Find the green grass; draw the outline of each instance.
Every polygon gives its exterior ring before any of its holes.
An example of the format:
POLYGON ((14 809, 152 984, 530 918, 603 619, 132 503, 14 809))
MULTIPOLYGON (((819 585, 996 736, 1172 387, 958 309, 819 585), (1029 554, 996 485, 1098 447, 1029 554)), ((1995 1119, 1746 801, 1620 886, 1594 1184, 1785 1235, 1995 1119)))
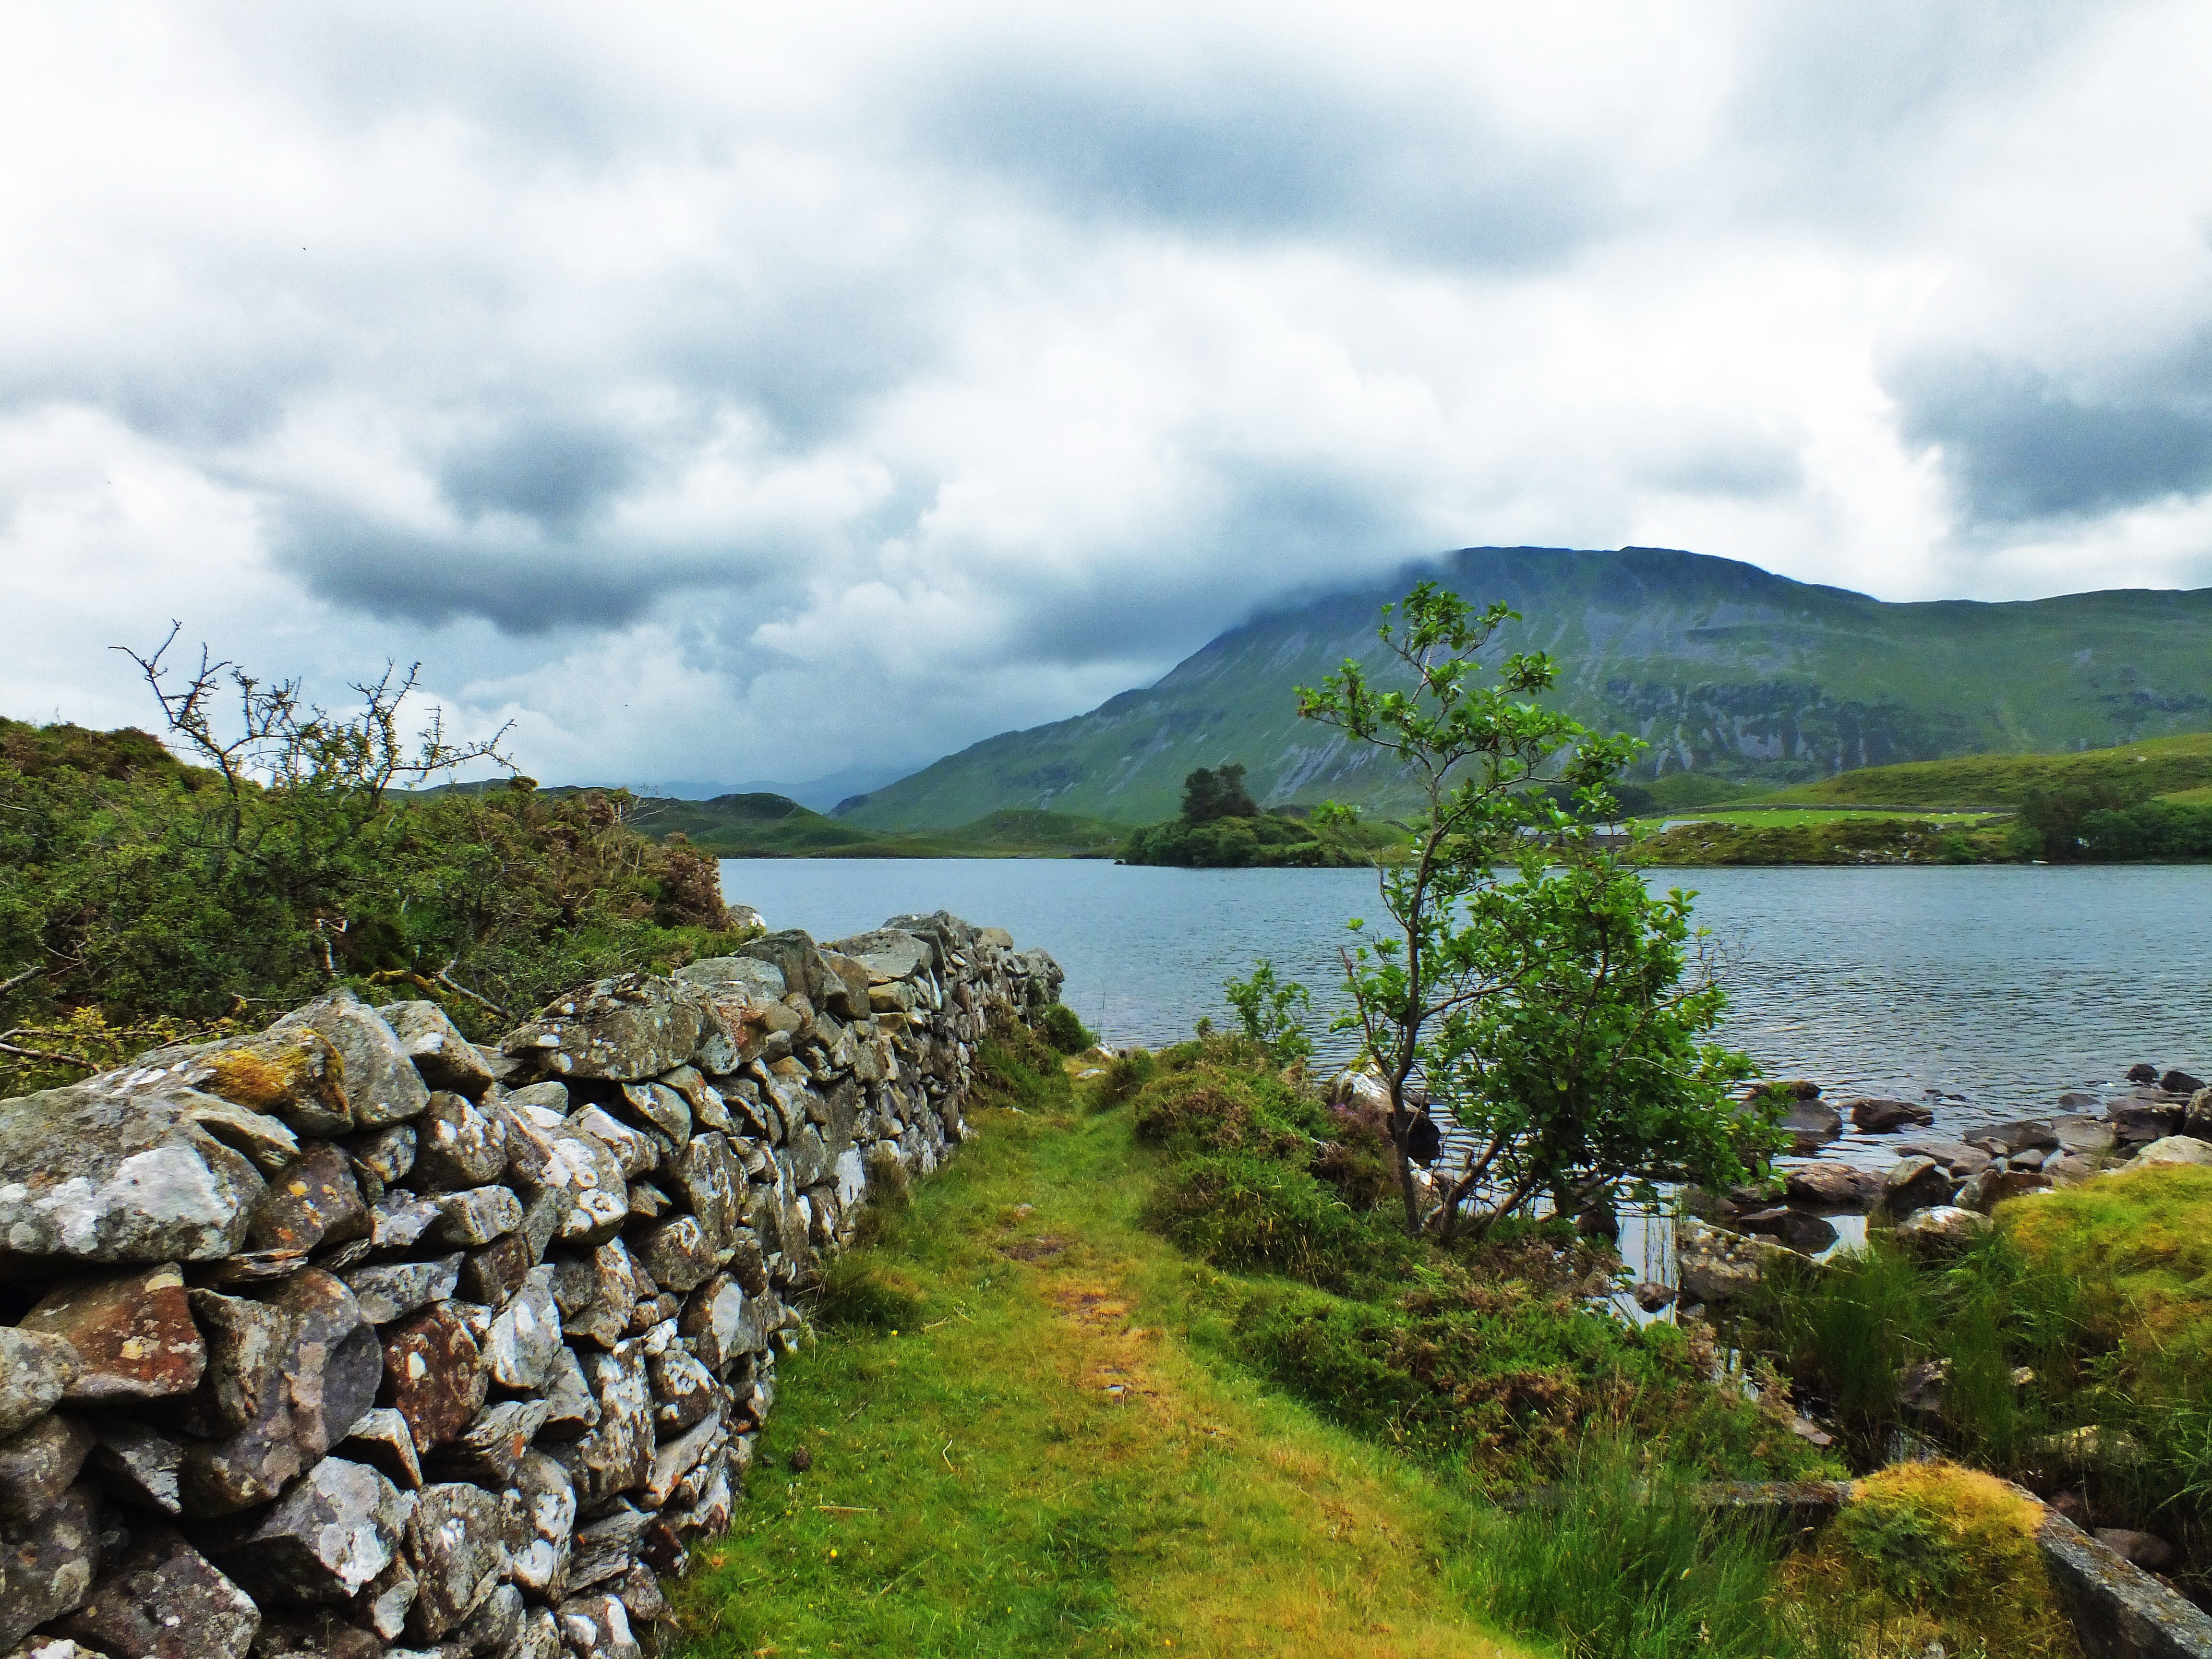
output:
POLYGON ((1112 857, 1130 834, 1130 827, 1073 815, 1032 809, 1001 809, 957 828, 925 835, 890 834, 862 828, 808 809, 773 793, 726 795, 700 802, 655 798, 641 802, 637 826, 659 839, 680 832, 701 849, 720 857, 1112 857))
POLYGON ((2116 747, 2057 753, 1987 754, 1859 769, 1843 773, 1825 781, 1776 792, 1765 799, 1771 804, 1786 803, 2003 809, 2019 805, 2029 793, 2087 785, 2111 785, 2135 800, 2212 787, 2212 733, 2151 738, 2116 747))
POLYGON ((820 1341, 788 1359, 738 1521, 675 1590, 685 1656, 872 1654, 988 1656, 1136 1653, 1493 1656, 1527 1650, 1488 1632, 1471 1610, 1478 1585, 1464 1545, 1474 1520, 1465 1498, 1215 1358, 1209 1340, 1226 1286, 1140 1224, 1147 1155, 1134 1144, 1127 1114, 1082 1117, 1060 1073, 1004 1062, 996 1098, 970 1113, 983 1135, 915 1192, 911 1210, 887 1222, 883 1243, 843 1259, 820 1341), (805 1475, 787 1467, 799 1444, 813 1456, 805 1475))
MULTIPOLYGON (((982 1085, 968 1115, 982 1133, 900 1206, 870 1213, 866 1243, 833 1266, 815 1313, 820 1338, 787 1359, 736 1523, 674 1590, 684 1659, 830 1653, 992 1656, 1139 1653, 1392 1656, 1563 1653, 1583 1659, 1797 1653, 1801 1646, 1773 1607, 1776 1550, 1769 1540, 1644 1505, 1622 1480, 1585 1492, 1574 1449, 1579 1422, 1605 1419, 1604 1401, 1547 1397, 1575 1500, 1559 1514, 1505 1515, 1483 1504, 1466 1468, 1482 1440, 1397 1449, 1386 1429, 1361 1431, 1325 1398, 1334 1377, 1286 1376, 1252 1346, 1253 1310, 1303 1287, 1197 1261, 1157 1231, 1152 1194, 1185 1167, 1223 1157, 1223 1137, 1262 1139, 1320 1110, 1310 1098, 1235 1059, 1234 1039, 1111 1068, 1078 1098, 1065 1065, 1036 1044, 987 1043, 982 1085), (1178 1077, 1236 1103, 1225 1130, 1165 1108, 1162 1079, 1178 1077), (1564 1561, 1565 1524, 1607 1541, 1564 1561), (1537 1647, 1498 1631, 1509 1624, 1536 1633, 1537 1647)), ((1583 1314, 1509 1279, 1489 1291, 1525 1323, 1571 1330, 1583 1314)), ((1541 1382, 1510 1345, 1486 1351, 1494 1369, 1541 1382)), ((1376 1352, 1369 1363, 1406 1387, 1405 1353, 1376 1352)), ((1666 1460, 1646 1444, 1636 1466, 1649 1474, 1666 1460)))

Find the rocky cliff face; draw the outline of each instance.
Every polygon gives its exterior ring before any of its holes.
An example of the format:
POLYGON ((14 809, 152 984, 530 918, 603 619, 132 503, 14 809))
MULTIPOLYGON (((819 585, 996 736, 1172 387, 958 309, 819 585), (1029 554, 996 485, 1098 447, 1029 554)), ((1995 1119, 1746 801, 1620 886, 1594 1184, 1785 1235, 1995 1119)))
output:
POLYGON ((951 827, 1000 807, 1039 807, 1140 823, 1173 816, 1182 778, 1195 767, 1244 763, 1254 793, 1269 807, 1340 796, 1389 805, 1397 781, 1376 756, 1295 717, 1295 687, 1317 684, 1348 657, 1378 668, 1377 611, 1420 576, 1436 578, 1479 605, 1504 601, 1524 618, 1501 634, 1495 652, 1543 649, 1561 671, 1555 702, 1598 729, 1632 732, 1650 744, 1637 775, 1686 770, 1779 786, 1869 765, 1982 752, 2058 750, 2212 728, 2212 592, 2103 592, 2020 604, 1892 604, 1837 588, 1802 584, 1741 562, 1662 550, 1469 549, 1373 585, 1264 615, 1216 637, 1147 689, 1126 692, 1075 719, 992 738, 838 810, 857 825, 897 831, 951 827))
POLYGON ((1061 974, 1048 957, 939 912, 825 946, 790 931, 664 979, 629 977, 581 988, 484 1049, 468 1043, 431 1003, 372 1008, 341 990, 244 1039, 158 1052, 88 1082, 0 1103, 0 1650, 43 1659, 368 1659, 381 1655, 635 1656, 664 1607, 657 1577, 682 1571, 690 1539, 724 1530, 799 1319, 790 1303, 843 1241, 874 1179, 928 1171, 958 1139, 975 1046, 988 1030, 1055 1000, 1061 974))

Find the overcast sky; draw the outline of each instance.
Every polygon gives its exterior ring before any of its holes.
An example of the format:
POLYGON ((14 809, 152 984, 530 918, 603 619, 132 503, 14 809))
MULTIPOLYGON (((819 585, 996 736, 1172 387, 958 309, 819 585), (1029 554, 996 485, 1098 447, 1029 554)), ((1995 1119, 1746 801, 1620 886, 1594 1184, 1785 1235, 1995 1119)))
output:
POLYGON ((518 758, 545 781, 807 779, 848 766, 902 766, 1138 685, 1268 599, 1466 544, 1682 546, 1896 599, 2031 597, 2102 586, 2212 585, 2212 8, 2199 4, 1705 3, 932 5, 75 4, 8 9, 0 52, 0 564, 9 599, 0 712, 144 724, 149 706, 111 646, 185 637, 324 688, 409 659, 464 727, 514 720, 518 758))

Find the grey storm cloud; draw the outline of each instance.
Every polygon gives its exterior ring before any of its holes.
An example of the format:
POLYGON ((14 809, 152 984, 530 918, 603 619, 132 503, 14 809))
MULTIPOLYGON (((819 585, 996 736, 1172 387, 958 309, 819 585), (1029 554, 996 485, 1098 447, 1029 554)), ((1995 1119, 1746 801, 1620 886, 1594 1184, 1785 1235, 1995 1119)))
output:
POLYGON ((228 647, 277 672, 421 655, 457 707, 518 717, 541 776, 635 765, 712 776, 701 746, 744 752, 723 777, 805 776, 931 754, 1095 704, 1282 598, 1377 580, 1407 557, 1468 544, 1686 546, 1905 599, 2212 578, 2212 343, 2201 300, 2212 172, 2196 133, 2212 14, 2164 0, 2017 8, 1996 0, 1881 0, 1826 9, 1699 0, 1666 9, 1129 3, 1088 12, 994 1, 834 8, 374 3, 251 9, 88 0, 26 15, 0 64, 12 256, 0 272, 0 562, 42 622, 0 673, 8 713, 76 707, 107 642, 201 613, 254 617, 261 637, 228 647))
POLYGON ((1621 210, 1596 159, 1516 138, 1474 104, 1413 97, 1401 103, 1334 85, 1318 66, 1282 66, 1244 52, 1152 82, 1095 67, 1004 58, 952 66, 918 102, 911 118, 917 137, 957 167, 983 169, 1037 189, 1062 211, 1115 216, 1212 235, 1346 240, 1416 260, 1516 267, 1554 261, 1613 224, 1621 210))
POLYGON ((1894 377, 1891 388, 1904 407, 1903 434, 1913 444, 1941 447, 1946 472, 1976 520, 1998 525, 2117 510, 2212 489, 2212 374, 2193 387, 2161 386, 2167 374, 2148 375, 2119 394, 2093 398, 2075 394, 2034 365, 1973 354, 1911 364, 1894 377))

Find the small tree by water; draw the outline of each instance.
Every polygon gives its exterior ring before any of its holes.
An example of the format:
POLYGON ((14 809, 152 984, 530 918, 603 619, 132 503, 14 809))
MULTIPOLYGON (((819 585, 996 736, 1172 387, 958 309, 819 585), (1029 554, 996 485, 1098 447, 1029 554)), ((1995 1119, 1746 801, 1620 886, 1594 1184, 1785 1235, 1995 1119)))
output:
POLYGON ((1651 895, 1626 848, 1593 830, 1616 810, 1607 787, 1642 745, 1626 736, 1605 737, 1533 700, 1553 686, 1557 669, 1545 653, 1514 653, 1491 672, 1476 658, 1515 614, 1500 604, 1482 611, 1431 581, 1383 610, 1379 635, 1411 689, 1383 688, 1352 659, 1318 689, 1299 689, 1299 714, 1383 751, 1422 798, 1407 854, 1378 867, 1383 927, 1353 919, 1343 959, 1351 1005, 1335 1028, 1356 1031, 1390 1092, 1389 1127, 1409 1232, 1422 1227, 1421 1204, 1407 1148, 1416 1074, 1476 1141, 1445 1191, 1443 1233, 1481 1232, 1542 1194, 1580 1206, 1662 1176, 1710 1184, 1735 1181, 1772 1143, 1772 1131, 1732 1097, 1751 1062, 1708 1040, 1725 1006, 1690 922, 1689 894, 1651 895))

